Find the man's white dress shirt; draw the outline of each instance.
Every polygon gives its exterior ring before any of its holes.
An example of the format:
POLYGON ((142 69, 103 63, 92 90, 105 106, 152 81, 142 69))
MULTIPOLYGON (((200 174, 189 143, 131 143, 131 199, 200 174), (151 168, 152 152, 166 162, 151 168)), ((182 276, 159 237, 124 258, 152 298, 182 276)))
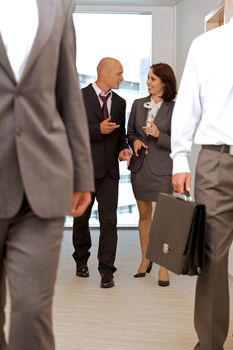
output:
POLYGON ((17 82, 21 77, 28 59, 36 34, 38 26, 38 12, 36 0, 0 0, 0 33, 14 74, 17 82))
MULTIPOLYGON (((100 98, 99 96, 101 95, 106 96, 107 94, 105 95, 102 91, 97 85, 98 84, 94 83, 92 85, 98 97, 101 107, 103 106, 103 102, 100 98)), ((110 89, 110 96, 107 101, 107 106, 109 114, 110 117, 111 106, 112 102, 112 92, 110 89)))
POLYGON ((218 145, 222 144, 233 145, 233 47, 232 43, 233 35, 233 19, 229 23, 216 29, 210 31, 200 36, 194 40, 190 48, 184 70, 179 90, 172 117, 171 140, 171 156, 173 159, 173 173, 190 172, 188 158, 191 153, 191 147, 193 142, 201 145, 205 144, 218 145))

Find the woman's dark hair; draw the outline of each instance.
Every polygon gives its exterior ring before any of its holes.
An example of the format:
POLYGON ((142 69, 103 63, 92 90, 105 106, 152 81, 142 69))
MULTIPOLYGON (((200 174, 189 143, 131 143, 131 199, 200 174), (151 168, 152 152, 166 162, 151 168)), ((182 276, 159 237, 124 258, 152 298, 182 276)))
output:
POLYGON ((152 70, 153 74, 154 74, 161 79, 162 83, 164 83, 164 88, 163 95, 161 96, 163 100, 168 101, 168 100, 172 100, 176 97, 177 93, 176 78, 173 70, 170 65, 169 65, 165 63, 157 63, 159 64, 154 64, 150 67, 152 70))

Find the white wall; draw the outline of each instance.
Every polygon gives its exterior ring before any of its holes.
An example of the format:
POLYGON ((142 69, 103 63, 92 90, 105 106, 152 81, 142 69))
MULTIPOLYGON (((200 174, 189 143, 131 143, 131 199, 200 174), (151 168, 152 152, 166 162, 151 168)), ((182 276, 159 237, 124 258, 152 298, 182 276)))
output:
POLYGON ((175 70, 175 35, 174 37, 175 31, 175 19, 174 12, 175 14, 174 8, 170 7, 156 7, 152 9, 152 63, 164 62, 170 64, 175 70))
POLYGON ((181 0, 175 7, 176 13, 176 72, 178 80, 180 80, 188 51, 190 45, 192 40, 196 37, 204 32, 205 16, 213 10, 223 4, 223 0, 185 0, 181 0))

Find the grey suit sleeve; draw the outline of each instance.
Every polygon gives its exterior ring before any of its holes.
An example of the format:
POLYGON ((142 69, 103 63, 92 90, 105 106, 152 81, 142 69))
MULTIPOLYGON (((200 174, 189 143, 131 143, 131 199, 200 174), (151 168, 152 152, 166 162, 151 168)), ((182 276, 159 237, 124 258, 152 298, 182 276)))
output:
POLYGON ((170 151, 171 149, 171 121, 174 104, 173 102, 170 102, 168 108, 167 114, 165 115, 163 119, 167 121, 165 123, 160 129, 160 126, 158 126, 160 133, 159 137, 156 140, 157 145, 170 151))
POLYGON ((94 191, 94 183, 93 168, 91 156, 89 136, 86 113, 82 96, 80 89, 79 80, 76 68, 75 61, 76 48, 75 47, 75 35, 72 17, 73 5, 70 4, 67 15, 67 19, 64 28, 63 35, 60 47, 59 66, 58 66, 56 91, 57 95, 57 106, 65 125, 73 159, 74 171, 74 191, 94 191))
POLYGON ((170 136, 169 134, 164 132, 160 130, 160 134, 158 139, 157 140, 157 145, 163 148, 165 148, 169 150, 171 149, 171 143, 170 136))

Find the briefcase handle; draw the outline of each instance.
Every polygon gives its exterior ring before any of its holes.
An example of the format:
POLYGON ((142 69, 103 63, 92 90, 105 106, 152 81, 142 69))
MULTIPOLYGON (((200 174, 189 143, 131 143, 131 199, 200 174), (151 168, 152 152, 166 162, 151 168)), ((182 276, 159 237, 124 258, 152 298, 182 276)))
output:
POLYGON ((193 201, 191 196, 190 192, 183 193, 173 192, 173 196, 177 198, 185 201, 189 201, 189 202, 193 201))

